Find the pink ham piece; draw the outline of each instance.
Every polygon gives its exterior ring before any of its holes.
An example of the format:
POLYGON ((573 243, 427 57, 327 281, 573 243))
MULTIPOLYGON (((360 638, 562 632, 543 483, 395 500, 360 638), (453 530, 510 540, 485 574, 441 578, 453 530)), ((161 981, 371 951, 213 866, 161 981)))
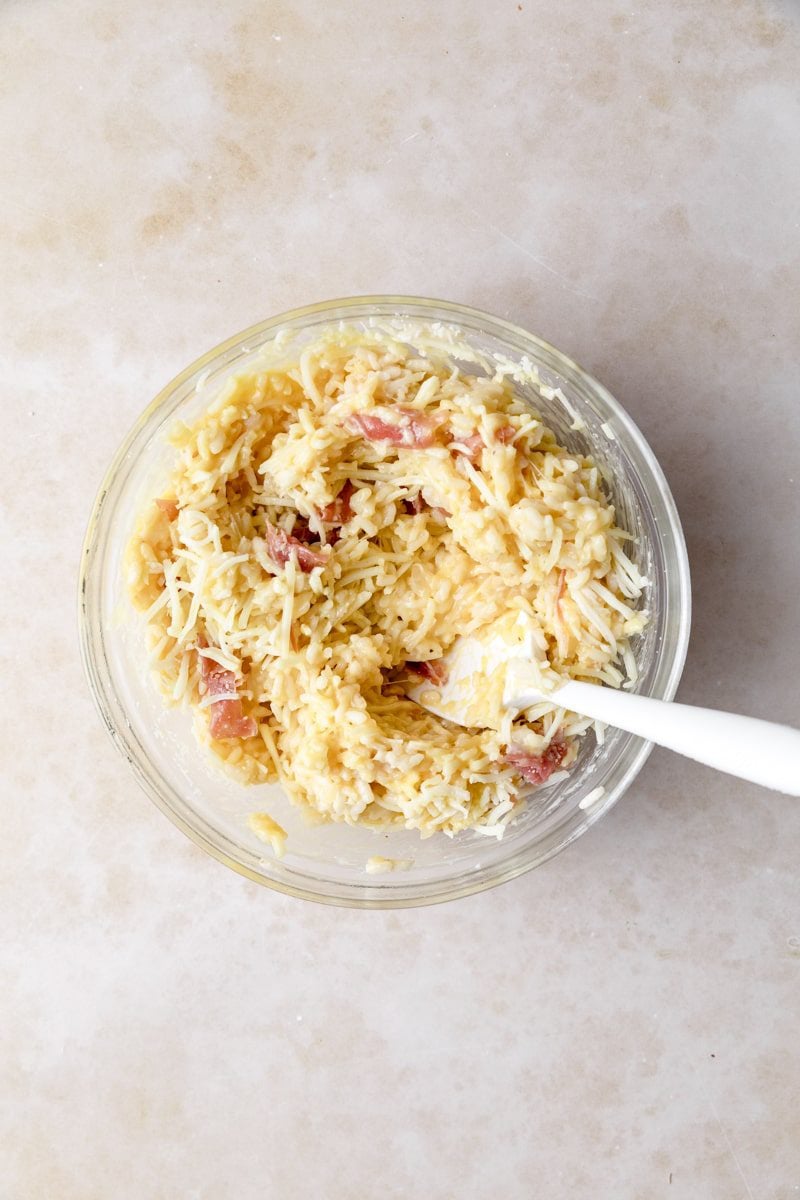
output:
POLYGON ((301 571, 308 573, 316 567, 325 565, 328 560, 327 555, 311 549, 307 546, 297 537, 288 534, 280 528, 267 523, 265 537, 268 553, 275 563, 282 566, 286 564, 294 553, 297 559, 297 564, 301 571))
POLYGON ((214 740, 229 738, 243 738, 255 736, 259 730, 254 719, 243 714, 241 700, 224 699, 214 703, 210 706, 211 714, 209 729, 211 736, 214 740))
POLYGON ((546 781, 561 765, 568 751, 568 746, 562 742, 553 742, 542 755, 537 755, 519 748, 510 747, 505 755, 505 761, 514 768, 525 781, 532 784, 540 784, 546 781))
POLYGON ((417 493, 412 499, 404 499, 402 502, 405 512, 410 514, 417 515, 428 509, 443 521, 453 514, 441 506, 432 506, 427 504, 421 493, 417 493))
POLYGON ((485 445, 482 437, 478 432, 453 443, 452 450, 456 453, 462 454, 474 462, 478 459, 485 445))
POLYGON ((209 731, 213 739, 252 737, 257 734, 258 728, 254 719, 243 714, 242 703, 236 692, 236 679, 233 672, 224 668, 202 653, 206 642, 198 640, 198 647, 201 675, 209 695, 221 697, 210 705, 210 718, 209 731))
POLYGON ((434 444, 438 422, 431 417, 416 410, 397 405, 389 411, 395 420, 389 421, 385 419, 376 412, 361 412, 352 414, 348 422, 349 426, 363 436, 366 440, 374 442, 383 441, 399 447, 410 448, 427 448, 434 444))
POLYGON ((345 523, 353 514, 350 500, 356 489, 351 481, 347 480, 338 494, 336 499, 319 511, 320 520, 325 524, 339 526, 345 523))
MULTIPOLYGON (((478 460, 486 443, 480 433, 475 433, 467 437, 453 442, 452 448, 454 452, 463 454, 473 462, 478 460)), ((502 444, 509 444, 516 435, 516 429, 508 424, 496 430, 494 434, 494 439, 502 444)))
POLYGON ((302 516, 298 516, 295 520, 292 530, 291 537, 305 545, 312 543, 319 540, 319 536, 311 531, 308 520, 302 516))
POLYGON ((447 683, 448 675, 447 668, 443 659, 418 662, 407 662, 406 667, 413 672, 427 679, 437 686, 443 686, 447 683))
POLYGON ((420 492, 411 499, 404 499, 402 503, 406 512, 413 515, 417 515, 423 512, 426 506, 420 492))
POLYGON ((177 518, 179 510, 175 500, 168 498, 158 498, 154 501, 158 507, 167 517, 168 521, 172 522, 177 518))

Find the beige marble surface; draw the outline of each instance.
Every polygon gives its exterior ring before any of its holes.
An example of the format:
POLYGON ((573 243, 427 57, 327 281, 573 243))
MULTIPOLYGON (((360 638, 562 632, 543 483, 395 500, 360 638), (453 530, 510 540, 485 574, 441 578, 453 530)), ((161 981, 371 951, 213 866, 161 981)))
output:
POLYGON ((2 500, 4 579, 0 988, 0 1197, 4 1200, 209 1200, 536 1197, 603 1200, 786 1200, 800 1194, 800 807, 792 802, 656 752, 628 796, 600 826, 547 867, 490 894, 435 909, 381 915, 321 909, 263 891, 202 855, 150 805, 105 736, 87 694, 78 661, 73 590, 81 535, 96 486, 119 437, 158 387, 206 347, 261 317, 320 297, 393 290, 458 299, 505 315, 554 341, 599 375, 634 414, 662 460, 687 525, 697 616, 681 698, 799 721, 800 455, 800 8, 787 0, 624 0, 381 2, 8 0, 0 7, 2 401, 6 447, 2 500))

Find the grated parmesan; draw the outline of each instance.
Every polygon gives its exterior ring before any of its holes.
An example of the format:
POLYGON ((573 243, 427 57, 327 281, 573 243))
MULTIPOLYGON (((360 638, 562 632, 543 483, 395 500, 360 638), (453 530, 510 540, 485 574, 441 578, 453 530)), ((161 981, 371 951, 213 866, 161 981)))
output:
POLYGON ((248 820, 249 827, 258 838, 270 845, 276 855, 279 859, 284 856, 287 839, 286 831, 268 814, 263 812, 254 812, 249 815, 248 820))
POLYGON ((365 868, 366 872, 370 874, 375 874, 391 872, 399 870, 408 870, 413 864, 413 860, 408 860, 394 859, 376 855, 369 858, 366 863, 365 868))

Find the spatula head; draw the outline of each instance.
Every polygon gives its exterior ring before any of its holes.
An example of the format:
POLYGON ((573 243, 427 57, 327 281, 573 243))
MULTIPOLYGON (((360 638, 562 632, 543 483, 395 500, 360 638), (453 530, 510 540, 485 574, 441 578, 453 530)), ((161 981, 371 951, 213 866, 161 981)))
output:
POLYGON ((484 627, 474 633, 457 638, 443 658, 438 660, 436 673, 442 676, 441 684, 426 678, 407 687, 407 694, 422 707, 456 724, 471 727, 499 728, 507 710, 517 695, 540 689, 544 700, 548 690, 560 682, 548 667, 545 640, 535 623, 527 614, 521 612, 484 627))

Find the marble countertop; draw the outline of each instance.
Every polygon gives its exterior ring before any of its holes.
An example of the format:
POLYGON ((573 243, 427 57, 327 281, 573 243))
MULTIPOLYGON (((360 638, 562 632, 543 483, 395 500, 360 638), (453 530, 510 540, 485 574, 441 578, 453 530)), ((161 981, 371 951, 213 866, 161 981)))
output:
POLYGON ((3 494, 4 591, 0 986, 0 1195, 3 1200, 262 1200, 493 1197, 613 1200, 787 1200, 800 1194, 800 806, 656 751, 626 797, 596 829, 544 868, 488 894, 437 908, 384 914, 329 910, 269 893, 208 859, 153 808, 108 740, 87 693, 78 658, 74 589, 79 547, 94 491, 121 436, 158 387, 207 347, 266 315, 332 295, 399 291, 469 302, 521 323, 572 354, 610 387, 639 423, 663 463, 684 520, 693 572, 695 623, 680 699, 798 722, 800 551, 800 224, 800 9, 788 0, 563 0, 377 3, 46 0, 9 0, 0 9, 3 288, 0 340, 7 447, 3 494))

